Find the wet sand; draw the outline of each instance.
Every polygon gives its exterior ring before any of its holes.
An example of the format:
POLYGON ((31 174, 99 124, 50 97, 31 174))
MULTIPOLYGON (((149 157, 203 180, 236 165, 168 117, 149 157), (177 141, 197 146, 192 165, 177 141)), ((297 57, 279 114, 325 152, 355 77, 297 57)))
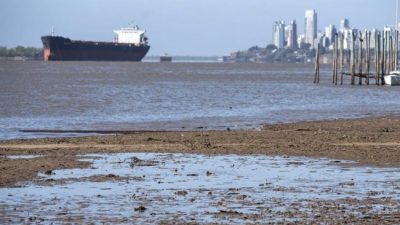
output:
POLYGON ((396 167, 400 166, 400 117, 383 117, 381 118, 372 118, 345 120, 266 125, 258 129, 234 131, 216 131, 130 132, 126 134, 105 135, 71 138, 52 138, 20 140, 8 140, 0 142, 0 187, 8 187, 17 185, 17 182, 29 181, 37 177, 37 173, 61 169, 90 166, 87 162, 76 161, 77 155, 87 153, 145 152, 177 153, 226 154, 255 154, 301 156, 311 157, 352 160, 362 165, 385 166, 391 166, 396 167), (42 157, 27 159, 7 159, 8 155, 45 155, 42 157))
POLYGON ((253 155, 212 155, 177 153, 108 153, 104 154, 85 154, 79 159, 91 163, 90 168, 57 170, 45 174, 41 173, 35 181, 18 188, 0 188, 0 224, 43 223, 47 224, 65 222, 84 224, 98 223, 115 224, 302 224, 374 224, 396 224, 399 219, 400 191, 399 168, 389 168, 353 166, 351 162, 344 160, 316 159, 304 157, 253 155))
POLYGON ((400 221, 397 171, 400 166, 400 116, 362 119, 265 125, 257 129, 233 131, 229 130, 224 131, 122 132, 115 134, 70 138, 51 138, 24 140, 6 140, 0 142, 0 186, 5 194, 0 200, 0 222, 9 223, 56 222, 89 223, 95 221, 107 223, 127 223, 137 221, 154 224, 243 223, 260 223, 266 221, 283 224, 333 223, 338 224, 396 224, 400 221), (193 153, 202 155, 184 155, 179 157, 171 155, 157 155, 147 161, 133 156, 127 161, 119 157, 109 161, 110 153, 130 153, 193 153), (235 159, 226 163, 235 167, 222 166, 223 170, 209 170, 205 163, 216 159, 212 158, 208 160, 193 158, 194 162, 187 161, 187 157, 211 157, 215 155, 235 159), (269 171, 277 180, 262 183, 258 174, 258 158, 266 155, 281 157, 270 159, 273 163, 264 163, 263 171, 269 171), (214 185, 204 188, 192 186, 201 179, 219 181, 226 179, 226 185, 214 185), (278 184, 289 180, 293 177, 293 182, 301 182, 291 187, 278 184), (168 188, 170 179, 177 179, 180 187, 168 188), (102 193, 94 196, 86 194, 91 187, 102 193), (286 156, 304 156, 309 158, 284 160, 286 156), (246 165, 250 174, 256 172, 257 175, 241 175, 246 165), (203 166, 200 173, 188 165, 203 166), (328 162, 313 161, 313 158, 328 158, 328 162), (115 207, 127 214, 119 213, 105 206, 115 207), (96 165, 94 161, 106 157, 101 164, 96 165), (310 175, 300 173, 300 168, 306 169, 310 175), (119 172, 118 167, 124 167, 128 172, 119 172), (258 178, 252 184, 245 179, 258 178), (78 168, 89 173, 80 175, 78 168), (303 178, 292 174, 297 170, 303 178), (235 178, 242 182, 242 186, 234 182, 235 178), (104 213, 109 212, 100 217, 95 213, 104 213), (97 168, 103 171, 92 174, 97 168), (71 193, 66 197, 59 193, 71 193), (108 167, 118 170, 103 170, 108 167), (232 173, 234 167, 238 173, 232 173), (274 168, 282 171, 273 172, 274 168), (31 188, 32 194, 26 193, 31 188), (280 177, 285 174, 290 177, 280 177), (168 160, 171 168, 167 167, 168 160), (95 153, 100 156, 88 154, 95 153))

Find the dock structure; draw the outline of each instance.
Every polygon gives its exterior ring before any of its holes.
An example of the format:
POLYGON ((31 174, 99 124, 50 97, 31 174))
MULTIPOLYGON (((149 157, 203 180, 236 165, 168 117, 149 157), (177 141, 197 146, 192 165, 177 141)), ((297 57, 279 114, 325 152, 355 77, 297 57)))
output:
MULTIPOLYGON (((345 35, 340 32, 335 34, 332 53, 332 84, 337 85, 344 85, 344 76, 350 76, 350 85, 356 85, 356 77, 358 77, 358 85, 371 85, 371 79, 375 80, 375 85, 385 85, 385 81, 384 77, 391 71, 397 70, 398 60, 399 36, 399 32, 397 29, 393 32, 389 31, 376 31, 372 32, 367 30, 358 33, 352 32, 349 38, 351 40, 345 40, 345 35), (346 41, 351 45, 344 49, 344 43, 346 41), (338 81, 340 75, 340 83, 338 81)), ((319 69, 320 71, 320 44, 318 44, 315 57, 315 64, 314 83, 319 83, 320 79, 319 69)))

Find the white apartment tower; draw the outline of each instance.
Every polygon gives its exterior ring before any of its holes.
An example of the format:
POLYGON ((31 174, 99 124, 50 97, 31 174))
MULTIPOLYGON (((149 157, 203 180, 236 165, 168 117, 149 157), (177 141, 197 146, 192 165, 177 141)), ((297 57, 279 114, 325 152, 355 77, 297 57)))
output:
POLYGON ((340 32, 343 36, 344 37, 344 41, 343 45, 345 50, 350 50, 352 47, 352 36, 354 32, 355 36, 358 36, 358 30, 350 28, 350 22, 349 20, 344 18, 340 20, 340 32))
POLYGON ((340 23, 340 29, 342 30, 351 28, 350 27, 349 20, 345 18, 341 20, 340 23))
POLYGON ((325 36, 327 37, 329 41, 329 45, 333 44, 335 41, 335 35, 337 31, 335 26, 334 25, 330 25, 326 27, 325 28, 325 36))
POLYGON ((278 48, 283 48, 285 45, 285 22, 283 21, 277 21, 279 22, 275 22, 273 32, 273 41, 274 45, 278 48))
POLYGON ((312 48, 314 48, 314 41, 317 37, 317 14, 315 10, 306 10, 305 15, 305 43, 311 44, 312 48))
POLYGON ((288 27, 287 45, 287 47, 294 49, 296 49, 298 48, 297 39, 298 39, 297 34, 297 25, 295 20, 292 20, 289 26, 288 27))

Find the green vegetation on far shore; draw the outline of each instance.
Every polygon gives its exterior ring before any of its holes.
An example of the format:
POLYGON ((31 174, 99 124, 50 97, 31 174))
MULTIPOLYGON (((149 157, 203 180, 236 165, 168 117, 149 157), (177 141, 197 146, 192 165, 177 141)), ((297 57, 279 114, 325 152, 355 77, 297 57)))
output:
POLYGON ((11 57, 9 58, 16 57, 21 57, 35 59, 41 59, 43 55, 43 50, 42 48, 28 47, 18 46, 14 48, 9 48, 2 46, 0 46, 0 57, 11 57))

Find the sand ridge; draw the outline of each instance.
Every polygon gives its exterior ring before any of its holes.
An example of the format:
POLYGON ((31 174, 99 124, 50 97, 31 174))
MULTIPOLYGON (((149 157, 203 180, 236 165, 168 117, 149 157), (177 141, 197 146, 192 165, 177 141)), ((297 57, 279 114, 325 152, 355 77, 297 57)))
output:
POLYGON ((0 187, 15 186, 18 182, 31 180, 35 178, 38 172, 43 172, 65 168, 85 167, 89 164, 77 160, 77 155, 88 153, 139 152, 221 154, 255 154, 301 156, 353 160, 360 164, 365 164, 375 166, 400 166, 400 117, 382 117, 347 120, 326 121, 265 125, 258 129, 230 131, 208 131, 136 132, 69 138, 49 138, 22 140, 24 139, 0 141, 0 187), (7 155, 17 155, 20 154, 39 154, 45 156, 32 159, 8 159, 7 155))

